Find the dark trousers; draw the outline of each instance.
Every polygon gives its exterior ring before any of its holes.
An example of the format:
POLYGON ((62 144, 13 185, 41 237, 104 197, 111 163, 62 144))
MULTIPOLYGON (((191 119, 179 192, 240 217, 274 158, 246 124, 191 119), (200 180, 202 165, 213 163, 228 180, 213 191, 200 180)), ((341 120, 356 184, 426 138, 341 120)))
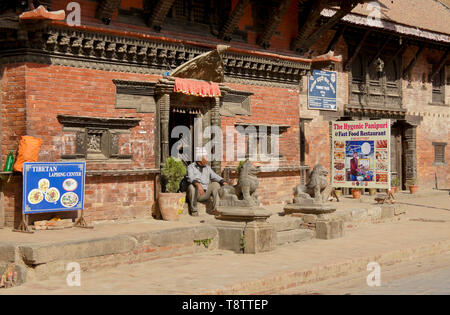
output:
POLYGON ((208 201, 212 196, 212 211, 216 210, 219 199, 220 201, 219 192, 221 185, 217 182, 211 182, 208 186, 205 192, 202 196, 199 195, 197 187, 192 184, 188 185, 187 194, 186 194, 188 201, 188 205, 190 213, 198 212, 197 206, 197 202, 204 202, 208 201))

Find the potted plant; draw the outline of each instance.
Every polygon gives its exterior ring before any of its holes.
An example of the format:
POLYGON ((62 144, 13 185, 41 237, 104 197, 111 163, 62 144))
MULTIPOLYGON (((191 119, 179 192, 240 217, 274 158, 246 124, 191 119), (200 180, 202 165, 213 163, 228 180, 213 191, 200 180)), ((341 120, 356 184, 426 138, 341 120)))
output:
POLYGON ((163 220, 173 221, 179 219, 179 214, 183 212, 185 201, 185 193, 178 193, 180 184, 187 171, 185 165, 181 160, 170 157, 165 161, 162 170, 162 174, 165 185, 164 184, 165 190, 158 195, 158 202, 161 215, 163 220))
POLYGON ((369 194, 370 196, 374 196, 376 193, 376 188, 369 188, 368 191, 369 189, 369 194))
POLYGON ((361 197, 361 193, 362 189, 360 188, 352 188, 352 193, 353 199, 359 199, 361 197))
POLYGON ((409 181, 409 189, 411 194, 413 194, 417 193, 417 192, 419 188, 419 186, 417 184, 417 178, 414 178, 409 181))
POLYGON ((400 185, 400 178, 396 177, 391 179, 391 193, 394 194, 397 192, 398 188, 400 185))

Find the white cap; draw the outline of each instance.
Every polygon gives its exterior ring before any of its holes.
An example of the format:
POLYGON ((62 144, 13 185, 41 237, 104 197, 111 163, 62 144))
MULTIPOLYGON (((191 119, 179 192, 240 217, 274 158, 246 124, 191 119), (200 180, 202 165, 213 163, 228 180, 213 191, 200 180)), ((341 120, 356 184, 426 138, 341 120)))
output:
POLYGON ((206 156, 207 158, 208 154, 207 150, 203 147, 196 147, 195 150, 195 160, 197 161, 202 160, 200 159, 204 156, 206 156))

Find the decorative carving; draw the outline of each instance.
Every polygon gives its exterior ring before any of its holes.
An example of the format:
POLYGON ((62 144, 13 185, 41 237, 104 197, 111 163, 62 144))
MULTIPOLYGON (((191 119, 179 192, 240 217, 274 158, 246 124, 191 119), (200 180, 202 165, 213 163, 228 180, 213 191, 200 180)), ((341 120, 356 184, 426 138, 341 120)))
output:
POLYGON ((167 15, 175 0, 159 0, 156 4, 150 17, 147 23, 149 27, 154 29, 155 31, 159 32, 164 21, 167 15))
POLYGON ((222 39, 226 41, 231 41, 233 32, 234 32, 239 22, 244 14, 246 8, 249 4, 251 0, 239 0, 231 14, 219 33, 219 39, 222 39))
POLYGON ((109 25, 111 21, 111 20, 114 10, 118 8, 120 4, 121 0, 101 0, 100 4, 98 6, 96 13, 96 17, 101 20, 104 24, 109 25))
POLYGON ((233 186, 223 186, 219 193, 221 199, 220 204, 222 206, 227 206, 250 207, 259 205, 258 197, 256 192, 259 182, 258 177, 257 179, 258 168, 254 167, 247 158, 242 165, 239 170, 238 181, 237 185, 233 186))
MULTIPOLYGON (((29 43, 31 50, 22 50, 19 41, 13 41, 16 46, 5 46, 5 42, 0 42, 0 63, 30 62, 98 69, 110 71, 155 74, 161 74, 166 71, 169 64, 179 65, 208 51, 204 49, 189 47, 179 44, 160 43, 151 41, 110 35, 79 30, 75 31, 61 26, 50 26, 46 29, 29 33, 29 43), (40 43, 45 42, 45 47, 40 43)), ((225 52, 222 56, 224 68, 225 81, 250 84, 284 86, 292 88, 298 85, 302 77, 310 68, 309 64, 263 57, 225 52)))
POLYGON ((224 68, 222 59, 221 55, 227 50, 229 46, 222 45, 218 45, 216 49, 198 56, 191 60, 181 65, 172 72, 171 75, 173 77, 188 78, 208 81, 217 82, 224 82, 224 68))
POLYGON ((270 17, 269 21, 266 21, 266 26, 261 34, 258 39, 258 44, 267 50, 270 46, 270 41, 275 32, 279 25, 283 17, 286 13, 292 1, 290 0, 281 0, 278 6, 273 11, 270 17))
POLYGON ((89 159, 106 159, 117 158, 124 159, 126 158, 131 159, 132 155, 119 155, 119 133, 127 132, 126 130, 136 126, 140 120, 132 118, 109 118, 89 117, 58 115, 58 121, 68 130, 76 130, 75 154, 71 155, 62 155, 61 158, 66 159, 86 158, 89 159), (117 129, 123 129, 120 131, 117 129))

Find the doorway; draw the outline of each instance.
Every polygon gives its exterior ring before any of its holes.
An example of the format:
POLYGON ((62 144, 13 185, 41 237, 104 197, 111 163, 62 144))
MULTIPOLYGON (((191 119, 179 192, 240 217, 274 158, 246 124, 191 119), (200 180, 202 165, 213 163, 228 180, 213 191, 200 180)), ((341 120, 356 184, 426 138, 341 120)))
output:
POLYGON ((169 125, 169 131, 170 129, 169 138, 169 156, 174 156, 173 151, 178 152, 178 156, 187 166, 193 161, 194 157, 194 121, 197 115, 191 113, 176 109, 172 108, 170 112, 169 125), (182 126, 186 128, 179 128, 174 130, 174 128, 182 126))
POLYGON ((406 150, 405 133, 405 127, 403 123, 397 120, 391 127, 391 179, 399 178, 400 188, 402 189, 406 189, 406 178, 405 174, 406 170, 406 163, 405 154, 406 150))

